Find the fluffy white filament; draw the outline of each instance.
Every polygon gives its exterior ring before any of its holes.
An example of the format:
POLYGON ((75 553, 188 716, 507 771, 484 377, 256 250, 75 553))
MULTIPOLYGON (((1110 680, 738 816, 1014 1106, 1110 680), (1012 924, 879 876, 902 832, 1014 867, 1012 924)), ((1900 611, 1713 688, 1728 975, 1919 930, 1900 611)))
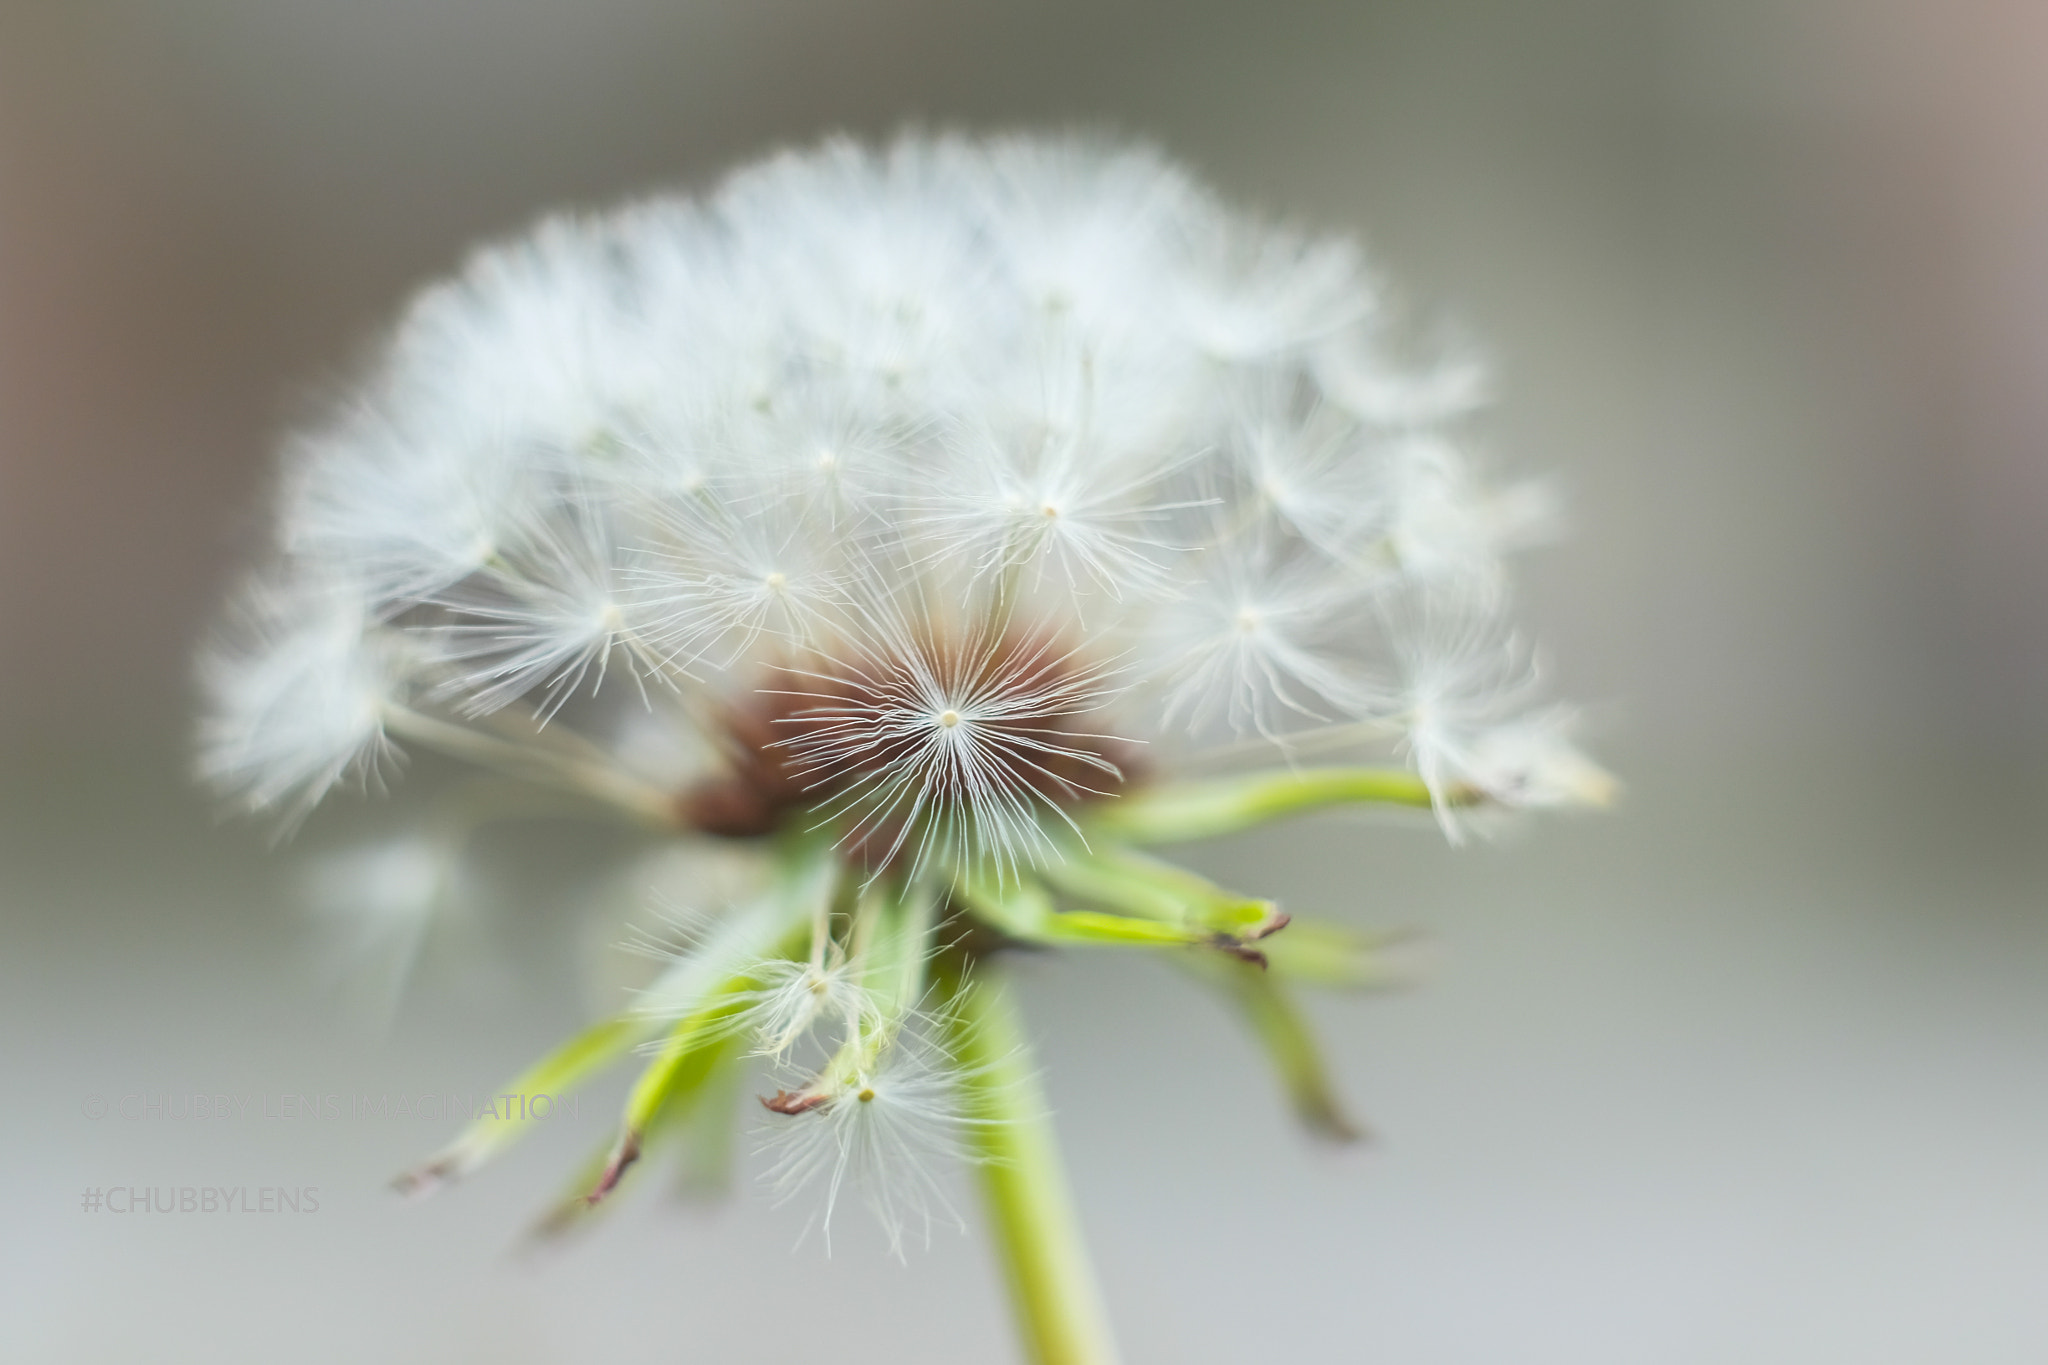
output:
POLYGON ((772 1160, 766 1177, 783 1203, 808 1192, 819 1196, 810 1225, 820 1227, 829 1253, 832 1221, 843 1192, 857 1192, 878 1221, 894 1254, 901 1258, 906 1235, 915 1231, 926 1241, 935 1222, 963 1226, 937 1173, 954 1168, 966 1154, 973 1121, 963 1109, 961 1067, 925 1029, 932 1021, 908 1021, 863 1055, 820 1081, 816 1107, 792 1118, 772 1120, 767 1130, 772 1160))
POLYGON ((300 811, 385 752, 385 721, 401 703, 473 725, 515 706, 635 768, 617 711, 648 706, 706 729, 701 777, 733 756, 718 726, 772 692, 817 691, 748 744, 777 743, 854 841, 925 858, 1053 856, 1065 804, 1121 779, 1101 734, 1166 755, 1250 736, 1289 752, 1309 733, 1333 727, 1400 738, 1430 783, 1476 782, 1502 802, 1538 802, 1591 781, 1563 726, 1508 674, 1475 666, 1459 634, 1393 639, 1387 621, 1458 618, 1491 629, 1507 607, 1502 556, 1527 540, 1545 505, 1533 485, 1495 490, 1472 455, 1465 420, 1483 394, 1483 373, 1464 356, 1401 367, 1379 292, 1352 245, 1237 213, 1152 149, 1074 138, 906 137, 876 150, 840 140, 738 170, 702 200, 658 199, 607 215, 555 217, 423 295, 346 411, 293 447, 273 564, 251 594, 250 624, 208 657, 204 769, 251 807, 300 811))

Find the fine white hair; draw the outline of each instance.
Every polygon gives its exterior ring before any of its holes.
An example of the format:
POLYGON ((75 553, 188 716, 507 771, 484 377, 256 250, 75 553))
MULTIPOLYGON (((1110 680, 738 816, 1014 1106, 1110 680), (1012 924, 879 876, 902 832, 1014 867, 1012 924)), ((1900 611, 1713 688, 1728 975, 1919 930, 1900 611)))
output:
MULTIPOLYGON (((838 139, 737 170, 703 199, 652 199, 606 215, 558 217, 473 257, 458 277, 419 298, 348 408, 291 449, 273 567, 250 593, 250 623, 208 656, 204 770, 249 806, 301 812, 349 774, 376 770, 394 708, 422 707, 473 722, 520 707, 536 727, 580 725, 604 707, 661 706, 702 726, 803 671, 874 680, 778 735, 812 769, 858 768, 873 726, 902 731, 886 765, 839 784, 858 836, 1013 862, 1051 857, 1070 776, 1048 783, 1029 770, 1049 754, 1105 766, 1062 740, 1074 714, 1162 755, 1245 737, 1289 751, 1306 732, 1335 727, 1402 740, 1433 787, 1482 779, 1502 801, 1568 786, 1577 761, 1558 720, 1504 672, 1473 667, 1466 631, 1393 638, 1386 623, 1438 599, 1490 630, 1508 607, 1502 557, 1527 540, 1548 506, 1539 485, 1491 486, 1467 430, 1485 383, 1478 362, 1459 354, 1404 368, 1383 291, 1353 243, 1234 211, 1154 149, 1086 137, 904 136, 877 148, 838 139), (953 698, 943 673, 978 648, 1001 697, 953 698), (976 603, 995 603, 1014 639, 940 637, 976 603), (893 660, 919 664, 904 680, 874 677, 893 660), (1038 668, 1013 649, 1075 662, 1038 668), (987 702, 1007 729, 977 728, 987 702)), ((628 729, 613 720, 591 730, 597 750, 628 729)))

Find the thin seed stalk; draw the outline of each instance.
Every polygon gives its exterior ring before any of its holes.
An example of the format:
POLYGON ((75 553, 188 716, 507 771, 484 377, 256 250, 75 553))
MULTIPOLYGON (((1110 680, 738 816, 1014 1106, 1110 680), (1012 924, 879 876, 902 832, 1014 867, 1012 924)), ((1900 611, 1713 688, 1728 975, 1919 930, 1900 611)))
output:
POLYGON ((949 1012, 984 1197, 1028 1356, 1033 1365, 1115 1365, 1118 1357, 1063 1168, 1050 1115, 1013 995, 988 967, 981 966, 972 981, 955 980, 949 1012))

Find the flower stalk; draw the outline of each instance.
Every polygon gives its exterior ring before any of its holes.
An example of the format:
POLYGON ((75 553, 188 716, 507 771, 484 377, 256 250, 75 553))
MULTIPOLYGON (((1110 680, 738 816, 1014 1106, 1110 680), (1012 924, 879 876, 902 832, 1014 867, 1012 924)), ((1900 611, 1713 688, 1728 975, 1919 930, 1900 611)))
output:
POLYGON ((986 1210, 1028 1356, 1035 1365, 1113 1365, 1119 1358, 1089 1257, 1021 1015, 1009 985, 994 971, 985 970, 951 981, 948 1016, 968 1112, 974 1121, 972 1136, 986 1210))

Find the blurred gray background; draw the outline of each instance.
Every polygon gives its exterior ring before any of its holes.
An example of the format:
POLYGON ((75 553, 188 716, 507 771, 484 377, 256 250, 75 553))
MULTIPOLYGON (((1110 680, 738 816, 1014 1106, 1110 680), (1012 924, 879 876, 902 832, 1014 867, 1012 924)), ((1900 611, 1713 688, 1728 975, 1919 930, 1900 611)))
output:
POLYGON ((347 374, 411 290, 547 208, 702 182, 739 159, 838 129, 1095 124, 1155 137, 1239 199, 1360 235, 1416 308, 1483 340, 1503 378, 1490 438, 1515 469, 1558 475, 1573 534, 1526 562, 1524 613, 1630 793, 1613 815, 1534 823, 1501 846, 1451 852, 1426 826, 1299 826, 1197 850, 1201 865, 1298 907, 1428 933, 1436 962, 1419 991, 1316 1006, 1333 1060, 1377 1141, 1335 1153, 1294 1134, 1248 1044, 1179 981, 1119 959, 1032 962, 1023 974, 1101 1272, 1131 1361, 1633 1362, 2030 1361, 2048 1358, 2048 255, 2048 8, 2021 0, 1450 0, 1330 4, 197 0, 177 5, 0 0, 0 1024, 8 1041, 0 1149, 0 1354, 11 1360, 1011 1360, 1006 1313, 982 1242, 947 1232, 901 1267, 853 1236, 828 1260, 754 1190, 707 1210, 644 1189, 598 1236, 539 1258, 514 1253, 520 1229, 605 1126, 616 1085, 468 1186, 407 1206, 381 1182, 447 1136, 431 1121, 92 1121, 91 1095, 485 1089, 588 1014, 582 944, 549 906, 584 894, 574 870, 617 851, 595 837, 523 833, 494 846, 505 905, 468 951, 427 962, 388 1029, 356 1023, 294 913, 294 860, 404 812, 345 802, 278 852, 185 785, 188 653, 257 534, 276 440, 347 374), (84 1185, 318 1185, 321 1212, 294 1220, 85 1214, 84 1185))

